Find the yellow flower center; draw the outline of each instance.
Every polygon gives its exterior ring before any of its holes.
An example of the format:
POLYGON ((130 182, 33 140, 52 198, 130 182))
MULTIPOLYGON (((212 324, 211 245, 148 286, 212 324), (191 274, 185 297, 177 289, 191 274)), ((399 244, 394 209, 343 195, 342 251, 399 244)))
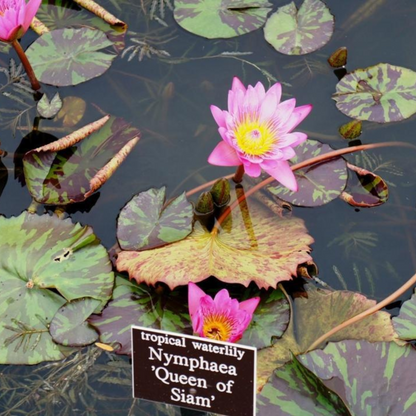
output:
POLYGON ((276 134, 271 126, 266 123, 261 123, 257 120, 246 119, 237 126, 234 132, 237 144, 241 151, 249 155, 256 156, 260 156, 265 154, 270 151, 277 140, 276 134))
POLYGON ((213 314, 205 317, 203 328, 203 333, 205 337, 217 340, 223 341, 227 341, 230 337, 233 327, 233 321, 226 315, 213 314))

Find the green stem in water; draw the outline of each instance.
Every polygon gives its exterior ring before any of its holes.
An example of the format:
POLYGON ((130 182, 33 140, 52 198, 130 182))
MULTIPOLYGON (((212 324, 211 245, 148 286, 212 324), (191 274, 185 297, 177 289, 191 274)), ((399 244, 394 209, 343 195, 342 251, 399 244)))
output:
POLYGON ((23 49, 18 41, 19 40, 13 40, 12 44, 21 61, 30 81, 32 88, 34 91, 38 91, 41 87, 36 77, 32 67, 23 49))

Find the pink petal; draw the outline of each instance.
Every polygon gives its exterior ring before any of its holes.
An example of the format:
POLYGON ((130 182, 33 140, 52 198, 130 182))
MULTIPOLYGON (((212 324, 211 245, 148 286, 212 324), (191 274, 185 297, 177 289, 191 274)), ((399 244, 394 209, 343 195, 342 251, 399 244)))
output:
POLYGON ((257 92, 250 84, 245 94, 243 107, 244 109, 244 113, 247 114, 252 114, 258 111, 259 103, 257 92))
POLYGON ((287 100, 280 103, 277 107, 274 117, 278 123, 280 125, 284 125, 290 117, 296 105, 296 101, 293 97, 292 99, 287 100))
POLYGON ((276 95, 278 103, 279 104, 281 99, 282 91, 282 87, 280 83, 276 83, 268 90, 266 95, 272 94, 276 95))
POLYGON ((279 100, 276 94, 268 92, 260 107, 259 114, 259 118, 261 122, 267 121, 272 118, 273 115, 276 111, 279 101, 279 100))
POLYGON ((275 168, 271 168, 265 164, 261 164, 262 168, 271 176, 275 178, 279 182, 290 190, 296 192, 298 189, 297 181, 287 161, 277 161, 277 164, 275 168))
POLYGON ((266 94, 265 89, 262 83, 261 82, 257 82, 257 84, 255 86, 255 90, 256 90, 259 101, 263 100, 266 94))
POLYGON ((19 26, 12 28, 6 36, 6 42, 11 42, 15 40, 20 38, 24 33, 22 30, 22 28, 19 24, 19 26))
POLYGON ((216 146, 210 155, 208 159, 208 163, 219 166, 238 166, 242 164, 241 160, 240 160, 236 151, 229 145, 223 141, 216 146))
POLYGON ((211 105, 210 108, 212 114, 215 120, 219 127, 226 127, 225 118, 224 112, 219 108, 217 106, 211 105))
POLYGON ((246 90, 246 89, 242 82, 236 77, 233 78, 232 87, 232 91, 236 92, 234 91, 240 90, 244 92, 245 94, 246 90))
POLYGON ((282 158, 284 160, 288 160, 296 156, 296 153, 292 147, 287 147, 280 149, 282 152, 283 153, 282 158))
POLYGON ((251 177, 259 177, 261 173, 261 168, 259 164, 253 163, 248 162, 247 165, 245 162, 244 165, 244 170, 247 175, 251 177))
POLYGON ((291 133, 285 134, 280 137, 279 138, 278 143, 278 147, 287 147, 289 146, 294 147, 307 140, 307 135, 304 133, 298 132, 295 132, 291 133))
MULTIPOLYGON (((217 310, 217 311, 224 310, 228 311, 233 304, 233 299, 231 299, 229 293, 227 289, 223 289, 218 292, 214 298, 214 303, 217 310)), ((237 304, 238 306, 238 302, 237 300, 237 304)), ((238 307, 234 309, 238 309, 238 307)))
POLYGON ((188 282, 188 303, 189 313, 191 317, 191 319, 193 318, 200 305, 201 298, 205 296, 207 296, 204 291, 197 286, 197 285, 192 282, 188 282))
POLYGON ((250 318, 252 316, 260 301, 260 297, 256 297, 249 299, 240 303, 240 310, 243 310, 250 314, 250 318))
POLYGON ((26 7, 26 11, 25 18, 23 23, 23 27, 26 32, 31 23, 39 8, 42 1, 43 0, 31 0, 27 3, 26 7))
POLYGON ((287 133, 291 131, 295 128, 308 116, 312 109, 312 105, 303 105, 305 106, 301 106, 294 109, 290 117, 281 127, 281 132, 283 133, 287 133))

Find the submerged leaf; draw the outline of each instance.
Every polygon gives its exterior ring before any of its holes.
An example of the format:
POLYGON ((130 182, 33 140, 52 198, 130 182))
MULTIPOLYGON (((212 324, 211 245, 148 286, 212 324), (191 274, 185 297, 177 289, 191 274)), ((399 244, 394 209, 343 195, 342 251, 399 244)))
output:
MULTIPOLYGON (((332 291, 317 289, 308 285, 305 297, 298 297, 293 300, 290 323, 282 338, 278 340, 273 346, 259 351, 258 356, 258 389, 262 387, 270 376, 274 368, 278 368, 291 359, 291 353, 297 355, 305 352, 310 345, 322 335, 346 320, 372 307, 376 302, 368 299, 360 294, 347 291, 332 291)), ((364 339, 371 342, 382 341, 391 341, 398 338, 393 328, 389 313, 383 312, 378 312, 330 336, 329 341, 335 341, 347 339, 364 339)))
POLYGON ((279 281, 290 280, 296 275, 298 265, 310 260, 309 246, 314 240, 307 234, 303 220, 296 218, 280 218, 255 201, 248 201, 248 205, 242 204, 227 217, 218 232, 210 232, 196 221, 193 232, 185 239, 157 249, 145 251, 123 251, 118 254, 117 267, 119 271, 127 270, 132 279, 152 285, 162 281, 171 288, 191 282, 199 282, 212 275, 227 283, 240 283, 247 287, 252 280, 261 288, 275 287, 279 281))
POLYGON ((121 248, 124 250, 135 250, 156 248, 182 239, 189 235, 192 230, 193 209, 191 203, 188 202, 184 193, 165 206, 165 199, 166 187, 158 189, 152 188, 135 196, 123 207, 118 218, 117 225, 117 238, 121 248))
POLYGON ((86 107, 86 102, 82 98, 73 96, 68 96, 63 99, 63 104, 61 109, 57 115, 56 120, 62 120, 62 125, 65 127, 72 127, 76 125, 83 117, 85 113, 86 107))
POLYGON ((347 62, 348 51, 346 47, 340 47, 333 53, 331 55, 328 59, 328 62, 330 66, 334 68, 338 68, 346 66, 347 62))
POLYGON ((361 135, 362 131, 362 122, 357 120, 354 120, 350 122, 343 125, 339 128, 339 132, 343 138, 348 139, 355 139, 361 135))
MULTIPOLYGON (((317 164, 296 171, 295 174, 299 188, 297 192, 292 192, 287 188, 280 185, 272 185, 267 187, 268 191, 282 199, 294 205, 312 207, 326 204, 340 196, 346 185, 348 177, 346 163, 344 159, 340 157, 317 164)), ((309 139, 297 147, 296 152, 296 156, 290 160, 294 164, 298 163, 329 152, 333 150, 329 145, 323 144, 318 141, 309 139)))
POLYGON ((62 306, 56 313, 51 322, 49 329, 51 335, 54 342, 66 346, 76 347, 88 345, 92 343, 98 339, 98 334, 86 321, 89 316, 96 310, 100 303, 98 300, 90 298, 84 298, 80 299, 77 299, 62 306))
POLYGON ((336 87, 336 92, 333 96, 337 107, 341 112, 352 118, 383 123, 398 121, 408 118, 416 112, 416 72, 406 68, 383 63, 364 69, 358 69, 343 77, 338 83, 336 87))
POLYGON ((8 219, 0 216, 0 250, 2 254, 0 260, 0 363, 33 364, 45 361, 62 359, 74 350, 59 346, 53 342, 48 327, 58 309, 66 302, 87 296, 98 301, 95 311, 99 312, 110 297, 113 289, 114 276, 106 249, 99 243, 91 228, 72 223, 69 219, 61 220, 54 216, 45 215, 40 216, 24 213, 19 216, 8 219))
POLYGON ((247 33, 262 27, 266 20, 267 14, 270 10, 271 4, 265 0, 175 0, 174 17, 178 24, 186 30, 197 35, 209 38, 228 38, 238 36, 247 33))
POLYGON ((40 116, 47 119, 52 118, 59 112, 62 106, 62 100, 57 92, 49 102, 49 100, 46 94, 44 94, 37 104, 37 109, 40 116))
POLYGON ((106 116, 57 141, 30 151, 26 153, 23 159, 24 172, 28 189, 32 196, 37 202, 45 204, 60 205, 83 201, 104 184, 127 156, 139 139, 139 131, 121 118, 106 116))
POLYGON ((328 42, 332 35, 334 26, 334 18, 325 4, 319 0, 304 0, 298 11, 294 2, 282 7, 278 8, 276 12, 270 16, 266 23, 264 30, 265 38, 277 51, 287 55, 302 55, 310 53, 322 47, 328 42))
POLYGON ((400 339, 407 340, 416 340, 416 294, 413 294, 410 300, 404 302, 400 309, 400 315, 392 318, 394 328, 397 332, 400 339))
POLYGON ((36 76, 43 83, 56 86, 67 86, 76 85, 102 75, 111 65, 112 61, 116 55, 98 51, 113 44, 102 31, 84 27, 80 29, 59 29, 46 33, 30 45, 26 52, 27 56, 30 61, 36 76))

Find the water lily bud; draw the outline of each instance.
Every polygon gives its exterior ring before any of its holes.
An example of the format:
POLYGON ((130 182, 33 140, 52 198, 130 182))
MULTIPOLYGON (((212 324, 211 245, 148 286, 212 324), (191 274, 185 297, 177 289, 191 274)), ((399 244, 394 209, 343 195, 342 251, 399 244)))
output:
POLYGON ((212 213, 214 210, 214 202, 212 194, 209 192, 203 192, 199 197, 195 206, 195 212, 198 214, 205 214, 212 213))
POLYGON ((224 178, 217 180, 212 187, 210 192, 212 195, 214 203, 219 207, 221 207, 229 203, 230 197, 230 185, 228 181, 224 178))

